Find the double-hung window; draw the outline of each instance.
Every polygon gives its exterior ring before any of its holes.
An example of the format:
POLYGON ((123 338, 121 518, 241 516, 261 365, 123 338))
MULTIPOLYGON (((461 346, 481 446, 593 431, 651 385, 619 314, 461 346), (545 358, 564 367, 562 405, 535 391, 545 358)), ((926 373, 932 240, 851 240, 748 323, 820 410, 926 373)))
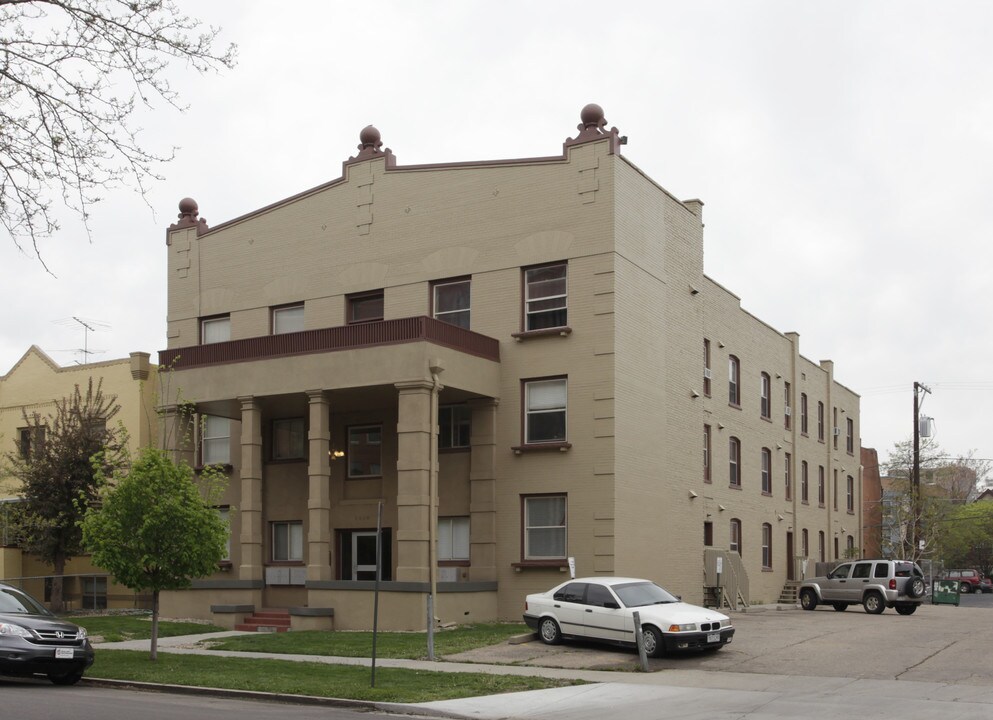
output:
POLYGON ((272 560, 276 562, 298 562, 303 560, 303 524, 299 520, 289 522, 272 522, 272 560))
POLYGON ((801 462, 801 502, 804 504, 808 504, 809 500, 809 475, 808 464, 805 460, 801 462))
POLYGON ((729 550, 733 552, 737 552, 740 556, 742 551, 742 524, 740 519, 734 518, 730 520, 729 531, 729 550))
POLYGON ((771 419, 771 378, 768 373, 762 372, 760 378, 761 378, 760 387, 760 413, 762 418, 767 419, 771 419))
POLYGON ((772 528, 770 523, 764 523, 762 526, 762 565, 763 569, 772 569, 772 528))
POLYGON ((201 344, 209 344, 227 341, 231 339, 230 326, 230 315, 224 315, 200 319, 200 340, 201 344))
POLYGON ((567 378, 552 379, 526 381, 524 385, 525 405, 526 406, 524 435, 526 444, 534 444, 558 442, 566 442, 567 378))
POLYGON ((273 308, 271 312, 272 334, 276 335, 281 334, 304 331, 304 304, 293 305, 273 308))
POLYGON ((272 460, 304 459, 307 455, 307 444, 305 423, 304 418, 291 418, 287 419, 277 419, 272 422, 272 460))
POLYGON ((553 265, 549 265, 526 269, 524 278, 525 292, 525 330, 530 331, 551 328, 565 327, 567 323, 567 263, 559 263, 553 265))
POLYGON ((230 464, 230 419, 223 417, 207 415, 203 416, 202 429, 201 460, 203 465, 211 465, 218 464, 223 465, 230 464))
POLYGON ((729 394, 729 404, 733 406, 740 406, 741 402, 740 391, 740 362, 738 358, 734 356, 730 356, 728 366, 729 394))
POLYGON ((382 477, 382 449, 381 445, 382 429, 380 425, 372 425, 368 426, 355 426, 348 428, 348 478, 382 477))
POLYGON ((440 407, 438 416, 439 432, 438 445, 440 449, 447 449, 468 448, 470 444, 470 429, 471 411, 467 405, 449 405, 440 407))
POLYGON ((347 300, 347 324, 357 324, 384 320, 384 294, 381 290, 376 292, 366 293, 349 296, 347 300))
POLYGON ((471 290, 470 279, 436 282, 432 289, 432 300, 433 314, 435 319, 467 329, 470 329, 470 312, 471 290))
POLYGON ((438 519, 438 560, 448 562, 470 560, 470 519, 467 515, 457 517, 442 517, 438 519))
POLYGON ((741 487, 741 468, 740 464, 741 456, 741 445, 739 439, 732 436, 729 440, 729 485, 732 487, 741 487))
POLYGON ((547 496, 523 496, 524 531, 524 560, 550 560, 565 559, 567 550, 567 495, 551 495, 547 496))
POLYGON ((768 495, 772 495, 772 476, 771 472, 772 458, 771 450, 768 448, 762 448, 761 453, 761 492, 768 495))

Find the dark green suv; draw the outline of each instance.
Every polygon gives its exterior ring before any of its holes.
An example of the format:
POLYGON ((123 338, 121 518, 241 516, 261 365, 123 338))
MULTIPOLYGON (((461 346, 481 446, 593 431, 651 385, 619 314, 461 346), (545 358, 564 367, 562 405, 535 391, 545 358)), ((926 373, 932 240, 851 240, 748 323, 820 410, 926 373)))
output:
POLYGON ((799 599, 801 607, 806 610, 813 610, 820 604, 830 605, 837 611, 844 611, 850 605, 861 604, 867 613, 875 614, 882 613, 886 607, 895 608, 898 613, 904 615, 912 615, 923 601, 926 591, 926 586, 921 568, 911 561, 902 560, 869 559, 847 562, 839 565, 825 576, 805 579, 799 588, 799 599))

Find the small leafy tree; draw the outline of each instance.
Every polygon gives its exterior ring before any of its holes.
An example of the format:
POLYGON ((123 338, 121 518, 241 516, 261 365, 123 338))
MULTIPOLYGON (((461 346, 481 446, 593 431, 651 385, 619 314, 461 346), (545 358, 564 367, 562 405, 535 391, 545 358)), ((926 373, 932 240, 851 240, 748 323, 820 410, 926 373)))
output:
POLYGON ((985 576, 993 576, 993 502, 978 502, 957 507, 947 516, 939 543, 940 557, 947 568, 975 568, 985 576))
POLYGON ((127 461, 122 451, 128 437, 123 429, 111 423, 120 410, 116 395, 105 397, 102 391, 102 380, 95 385, 91 377, 84 394, 76 385, 72 395, 55 402, 55 411, 46 417, 24 413, 25 432, 30 442, 21 443, 22 438, 16 438, 15 450, 6 454, 10 472, 21 481, 20 491, 24 500, 21 510, 19 533, 25 549, 38 555, 41 560, 53 566, 51 605, 54 612, 63 610, 63 578, 66 562, 83 553, 79 523, 85 512, 85 505, 97 496, 97 472, 110 473, 127 461), (99 454, 101 466, 96 469, 91 459, 99 454))
POLYGON ((152 611, 151 659, 157 660, 157 647, 160 591, 189 588, 193 579, 211 574, 225 555, 228 532, 227 523, 212 506, 223 491, 227 478, 220 469, 206 467, 197 480, 189 464, 174 462, 164 450, 145 448, 130 468, 110 476, 101 475, 102 485, 99 502, 89 509, 82 523, 83 540, 97 565, 105 568, 121 583, 133 590, 152 592, 152 611))

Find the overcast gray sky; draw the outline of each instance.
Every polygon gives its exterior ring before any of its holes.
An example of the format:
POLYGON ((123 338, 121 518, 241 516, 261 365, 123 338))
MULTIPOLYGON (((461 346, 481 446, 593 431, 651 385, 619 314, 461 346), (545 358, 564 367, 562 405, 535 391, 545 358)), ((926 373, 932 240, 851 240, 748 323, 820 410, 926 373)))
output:
POLYGON ((582 105, 596 101, 629 141, 623 154, 678 198, 705 201, 705 272, 741 297, 743 307, 780 331, 797 331, 806 358, 835 360, 836 379, 862 396, 862 443, 887 455, 893 444, 911 437, 914 380, 931 386, 922 410, 935 419, 936 439, 949 454, 992 458, 993 342, 989 319, 993 231, 993 3, 980 1, 830 0, 584 2, 303 0, 277 5, 256 0, 177 0, 187 12, 224 29, 222 39, 239 44, 240 64, 232 71, 201 77, 174 66, 170 76, 191 110, 181 115, 164 108, 141 117, 146 146, 182 148, 147 197, 155 214, 129 189, 110 191, 93 213, 93 243, 68 215, 61 233, 41 246, 55 277, 0 237, 0 296, 6 309, 0 335, 0 373, 6 373, 33 343, 64 365, 80 360, 84 337, 73 316, 100 323, 86 341, 94 361, 165 348, 165 231, 182 197, 194 196, 209 224, 216 224, 340 176, 341 162, 356 152, 360 128, 374 123, 401 164, 552 155, 575 130, 582 105))

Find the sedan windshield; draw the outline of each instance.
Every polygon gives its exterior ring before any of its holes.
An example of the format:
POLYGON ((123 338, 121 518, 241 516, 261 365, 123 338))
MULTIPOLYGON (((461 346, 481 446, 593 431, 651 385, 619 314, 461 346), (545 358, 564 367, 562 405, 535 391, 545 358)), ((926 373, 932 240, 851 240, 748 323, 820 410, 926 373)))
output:
POLYGON ((650 582, 638 582, 611 586, 614 591, 626 607, 636 607, 657 604, 662 604, 680 602, 677 598, 662 588, 650 582))
POLYGON ((0 587, 0 613, 21 614, 50 615, 49 611, 28 595, 13 587, 0 587))

